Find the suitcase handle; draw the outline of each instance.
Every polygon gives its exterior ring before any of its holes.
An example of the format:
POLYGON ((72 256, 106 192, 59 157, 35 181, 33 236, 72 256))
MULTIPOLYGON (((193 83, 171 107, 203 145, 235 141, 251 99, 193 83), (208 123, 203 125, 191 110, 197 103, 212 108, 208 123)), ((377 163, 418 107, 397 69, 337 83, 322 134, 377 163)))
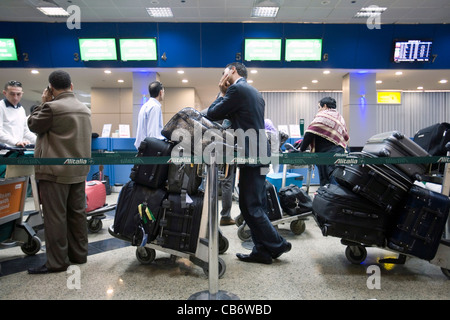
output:
POLYGON ((373 219, 377 219, 380 217, 376 214, 375 214, 364 212, 356 211, 348 209, 342 209, 342 213, 349 215, 355 216, 356 217, 373 219))

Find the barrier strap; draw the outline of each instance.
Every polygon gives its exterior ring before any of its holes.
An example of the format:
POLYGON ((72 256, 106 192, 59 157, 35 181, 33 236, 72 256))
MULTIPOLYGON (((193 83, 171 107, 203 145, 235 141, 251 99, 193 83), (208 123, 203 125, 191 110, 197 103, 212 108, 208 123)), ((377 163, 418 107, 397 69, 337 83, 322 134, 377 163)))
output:
MULTIPOLYGON (((285 153, 275 155, 269 158, 245 158, 241 157, 229 158, 223 158, 221 163, 221 157, 216 157, 217 164, 267 164, 271 163, 280 164, 303 165, 328 165, 332 164, 341 165, 372 164, 417 164, 446 163, 450 163, 450 157, 446 156, 410 157, 357 157, 346 154, 320 153, 285 153)), ((132 152, 119 152, 115 153, 93 153, 91 158, 50 158, 14 157, 16 158, 6 157, 0 158, 0 165, 98 165, 155 164, 182 163, 209 163, 209 157, 199 157, 195 156, 183 157, 136 157, 136 153, 132 152)))

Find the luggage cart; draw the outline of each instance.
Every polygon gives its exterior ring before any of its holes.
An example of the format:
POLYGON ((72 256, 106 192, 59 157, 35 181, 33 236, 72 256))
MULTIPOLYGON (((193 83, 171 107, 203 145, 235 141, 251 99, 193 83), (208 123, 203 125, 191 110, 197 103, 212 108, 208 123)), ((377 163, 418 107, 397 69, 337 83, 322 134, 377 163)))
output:
MULTIPOLYGON (((199 235, 197 241, 197 245, 195 253, 184 252, 175 250, 161 246, 158 242, 157 239, 142 246, 138 246, 136 249, 136 257, 139 262, 143 264, 151 264, 155 259, 156 255, 156 251, 159 251, 167 253, 171 255, 171 259, 174 260, 178 257, 188 259, 196 265, 202 268, 205 274, 209 275, 209 248, 208 223, 210 202, 211 198, 209 194, 212 184, 211 179, 207 178, 204 192, 204 196, 202 214, 199 231, 199 235)), ((229 246, 228 239, 222 235, 219 230, 218 239, 218 253, 220 254, 225 253, 229 246)), ((220 279, 225 274, 226 266, 224 260, 218 257, 218 275, 220 279)), ((107 229, 111 235, 119 239, 130 242, 130 239, 122 237, 114 231, 113 224, 107 229)), ((203 178, 206 173, 202 173, 203 178)))
MULTIPOLYGON (((438 266, 446 277, 450 279, 450 215, 446 223, 445 229, 436 254, 434 258, 428 262, 432 264, 438 266)), ((360 264, 367 258, 367 248, 372 246, 341 239, 341 244, 346 245, 345 254, 347 259, 354 264, 360 264)), ((416 258, 416 257, 397 252, 390 248, 382 247, 382 248, 399 254, 398 258, 388 258, 379 260, 380 263, 401 264, 405 264, 408 258, 416 258)), ((449 163, 446 163, 444 173, 442 180, 442 186, 441 193, 447 196, 450 196, 450 167, 449 163)), ((450 143, 447 143, 446 147, 447 151, 447 157, 450 157, 450 143)), ((431 176, 432 181, 436 180, 431 176)), ((425 181, 428 177, 424 177, 425 181)))
POLYGON ((25 200, 27 193, 28 176, 19 177, 0 179, 0 247, 6 248, 14 246, 20 245, 23 252, 28 255, 35 255, 41 248, 42 244, 40 239, 36 234, 33 228, 28 225, 23 219, 25 200))
MULTIPOLYGON (((272 225, 276 226, 289 223, 290 229, 295 235, 301 235, 306 229, 305 221, 309 219, 307 218, 312 215, 312 211, 310 211, 297 215, 292 216, 283 213, 282 218, 271 221, 272 225)), ((243 216, 241 214, 236 217, 235 221, 238 227, 237 234, 241 241, 247 241, 251 240, 251 235, 250 230, 244 220, 243 216)), ((309 192, 312 170, 313 166, 309 164, 308 169, 306 184, 306 191, 309 192)), ((286 183, 287 165, 284 163, 283 168, 282 184, 281 187, 285 187, 286 183)), ((280 206, 280 212, 283 212, 282 208, 280 206)))

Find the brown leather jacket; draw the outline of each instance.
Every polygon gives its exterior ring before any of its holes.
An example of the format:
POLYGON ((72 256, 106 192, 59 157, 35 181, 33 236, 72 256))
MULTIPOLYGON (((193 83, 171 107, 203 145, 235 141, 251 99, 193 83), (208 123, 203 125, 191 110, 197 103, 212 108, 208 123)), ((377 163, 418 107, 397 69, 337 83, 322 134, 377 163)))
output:
MULTIPOLYGON (((73 92, 68 91, 60 94, 52 101, 44 103, 35 109, 28 119, 28 125, 31 131, 36 133, 37 137, 34 158, 91 158, 91 140, 92 136, 91 115, 91 111, 82 103, 76 98, 73 92)), ((44 180, 67 184, 84 182, 89 171, 89 164, 83 165, 35 165, 35 175, 37 180, 44 180)), ((80 159, 77 163, 85 163, 80 159)))

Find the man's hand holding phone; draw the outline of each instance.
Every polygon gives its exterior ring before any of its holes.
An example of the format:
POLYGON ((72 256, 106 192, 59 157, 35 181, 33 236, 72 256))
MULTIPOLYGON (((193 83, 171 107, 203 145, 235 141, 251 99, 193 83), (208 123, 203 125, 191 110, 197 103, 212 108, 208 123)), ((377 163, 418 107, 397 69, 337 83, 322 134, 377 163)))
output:
POLYGON ((224 72, 219 82, 219 86, 221 94, 221 96, 223 96, 225 95, 228 88, 231 84, 231 82, 232 70, 227 68, 224 72))
POLYGON ((53 96, 51 88, 48 85, 44 90, 41 98, 43 103, 48 102, 53 100, 53 96))

